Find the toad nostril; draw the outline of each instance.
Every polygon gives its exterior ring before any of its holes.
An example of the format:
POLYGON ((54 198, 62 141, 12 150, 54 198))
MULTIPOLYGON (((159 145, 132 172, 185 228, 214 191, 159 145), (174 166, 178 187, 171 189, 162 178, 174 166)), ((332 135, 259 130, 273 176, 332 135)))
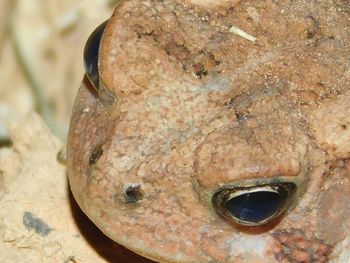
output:
POLYGON ((240 220, 254 223, 258 223, 268 218, 269 218, 279 210, 283 203, 282 198, 280 194, 276 192, 264 191, 258 191, 260 192, 244 193, 239 195, 232 198, 225 202, 224 206, 226 210, 236 218, 240 220))
POLYGON ((101 146, 99 146, 95 148, 92 152, 89 158, 89 165, 92 165, 96 163, 103 154, 103 150, 101 146))
POLYGON ((142 200, 144 195, 140 185, 130 184, 132 185, 128 185, 124 190, 124 198, 126 203, 136 203, 142 200))
POLYGON ((262 185, 247 187, 240 187, 228 189, 222 189, 213 195, 213 204, 218 213, 219 214, 228 219, 242 225, 255 226, 264 224, 276 218, 283 213, 287 209, 293 198, 297 186, 293 183, 278 183, 280 184, 268 185, 262 185))

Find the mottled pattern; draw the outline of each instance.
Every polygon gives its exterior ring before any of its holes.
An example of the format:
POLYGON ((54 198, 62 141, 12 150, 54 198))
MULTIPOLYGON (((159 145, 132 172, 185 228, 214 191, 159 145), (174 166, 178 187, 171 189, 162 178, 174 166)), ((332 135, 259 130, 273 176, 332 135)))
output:
POLYGON ((319 263, 326 262, 331 251, 331 247, 322 241, 315 238, 310 238, 306 237, 304 231, 297 229, 292 228, 291 230, 280 230, 276 231, 273 235, 279 242, 278 250, 275 253, 276 258, 280 263, 284 260, 288 262, 298 263, 319 262, 319 263))
POLYGON ((119 243, 147 257, 164 262, 292 262, 325 262, 333 246, 344 238, 335 239, 330 237, 338 230, 329 226, 342 225, 348 232, 350 209, 330 185, 348 184, 349 171, 347 161, 350 156, 350 104, 350 23, 348 19, 349 7, 345 1, 259 1, 131 0, 120 3, 108 24, 101 45, 99 66, 102 84, 115 96, 114 104, 105 103, 85 80, 81 87, 75 105, 68 142, 68 166, 72 191, 81 208, 104 233, 119 243), (278 221, 262 227, 244 228, 232 224, 216 214, 211 203, 211 195, 223 185, 268 182, 280 179, 294 181, 299 186, 291 211, 278 221), (229 32, 233 25, 256 37, 255 43, 229 32), (294 229, 299 229, 307 246, 302 249, 294 240, 294 229), (324 211, 331 210, 333 202, 339 202, 339 216, 324 211), (318 253, 320 244, 327 248, 318 253), (139 189, 129 193, 127 189, 139 189))

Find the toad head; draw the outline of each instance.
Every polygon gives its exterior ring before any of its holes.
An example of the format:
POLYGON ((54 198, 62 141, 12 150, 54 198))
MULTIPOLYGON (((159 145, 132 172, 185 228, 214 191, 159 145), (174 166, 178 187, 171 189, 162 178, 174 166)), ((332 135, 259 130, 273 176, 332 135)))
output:
POLYGON ((198 1, 192 0, 142 1, 130 0, 121 2, 110 19, 95 30, 88 41, 84 53, 86 76, 78 93, 71 122, 68 144, 68 173, 73 194, 82 209, 105 234, 122 245, 148 258, 166 262, 273 262, 317 259, 325 263, 333 247, 349 236, 350 207, 347 201, 350 196, 349 164, 350 150, 350 47, 350 22, 347 18, 350 10, 344 1, 302 4, 295 1, 198 1))

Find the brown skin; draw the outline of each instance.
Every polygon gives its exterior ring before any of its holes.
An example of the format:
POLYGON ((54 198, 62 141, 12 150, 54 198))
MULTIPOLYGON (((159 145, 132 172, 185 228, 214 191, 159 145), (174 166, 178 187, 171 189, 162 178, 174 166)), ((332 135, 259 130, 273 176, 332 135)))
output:
POLYGON ((263 1, 132 0, 121 2, 108 24, 102 40, 99 69, 102 83, 114 96, 113 104, 104 99, 85 80, 80 88, 73 113, 68 141, 68 164, 70 184, 74 195, 81 208, 104 233, 117 242, 149 258, 164 262, 326 262, 334 246, 350 235, 350 178, 350 47, 350 7, 345 0, 325 1, 263 1), (261 227, 240 227, 216 214, 211 202, 211 196, 220 187, 237 184, 248 185, 263 182, 269 183, 277 179, 295 181, 299 187, 291 210, 277 221, 261 227), (229 32, 233 24, 258 39, 253 42, 229 32))

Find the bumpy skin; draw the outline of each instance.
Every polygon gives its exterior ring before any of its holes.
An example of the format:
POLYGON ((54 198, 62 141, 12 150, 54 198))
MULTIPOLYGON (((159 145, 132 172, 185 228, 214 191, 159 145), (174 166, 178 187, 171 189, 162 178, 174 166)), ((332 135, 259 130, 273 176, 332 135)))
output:
POLYGON ((348 0, 307 1, 213 0, 131 0, 120 3, 108 24, 102 42, 99 67, 102 83, 115 97, 114 104, 100 98, 87 81, 83 82, 76 100, 68 141, 68 163, 70 184, 74 195, 82 209, 103 232, 117 242, 149 258, 166 262, 326 262, 333 247, 349 235, 350 221, 350 161, 350 19, 350 9, 348 0), (211 206, 210 197, 213 191, 226 184, 279 178, 297 178, 302 190, 297 193, 296 207, 279 221, 264 227, 244 228, 236 226, 217 215, 211 206), (138 203, 126 202, 125 191, 130 186, 139 186, 138 203), (256 41, 252 42, 230 32, 230 26, 235 26, 256 37, 256 41))

